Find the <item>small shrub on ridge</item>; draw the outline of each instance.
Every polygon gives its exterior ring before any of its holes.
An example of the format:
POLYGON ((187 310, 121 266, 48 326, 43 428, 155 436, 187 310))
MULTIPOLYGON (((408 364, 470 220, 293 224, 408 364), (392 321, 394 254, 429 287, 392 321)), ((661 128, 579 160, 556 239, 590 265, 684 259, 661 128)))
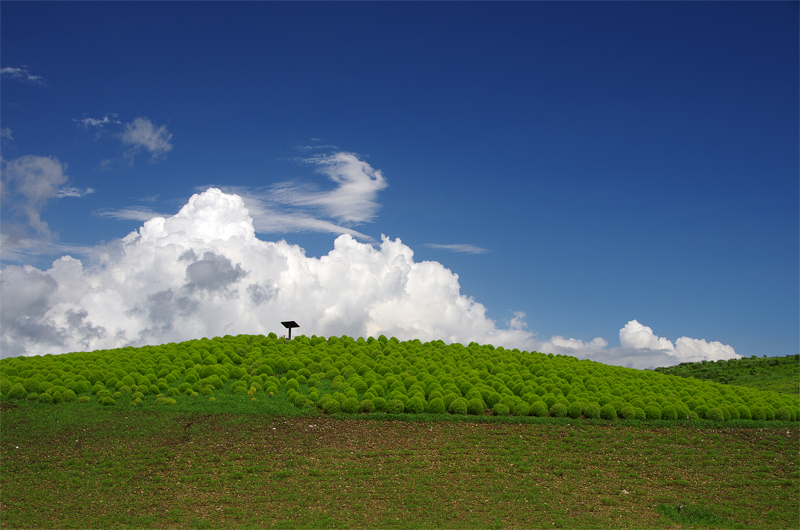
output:
POLYGON ((353 413, 357 412, 360 404, 357 399, 353 398, 346 398, 341 405, 341 411, 347 413, 353 413))
MULTIPOLYGON (((484 412, 484 404, 482 398, 473 397, 468 400, 467 405, 467 413, 471 415, 482 415, 484 412)), ((469 392, 472 393, 474 389, 469 392)))
POLYGON ((580 419, 583 409, 583 405, 579 402, 576 401, 572 403, 567 407, 567 415, 571 418, 576 419, 580 419))
POLYGON ((538 417, 544 417, 548 415, 549 411, 546 405, 543 401, 535 401, 531 406, 529 412, 530 415, 538 417))
POLYGON ((370 413, 375 411, 375 407, 374 402, 370 399, 364 399, 360 404, 360 411, 366 413, 370 413))
MULTIPOLYGON (((445 414, 446 410, 444 402, 441 397, 436 397, 427 403, 425 412, 433 414, 445 414)), ((790 416, 791 418, 791 411, 789 411, 790 416)))
POLYGON ((502 403, 496 403, 492 409, 493 415, 498 416, 508 416, 510 413, 509 407, 502 403))
POLYGON ((423 413, 425 410, 425 405, 426 403, 424 399, 418 396, 412 398, 406 403, 405 408, 407 412, 417 414, 423 413))
POLYGON ((448 408, 448 412, 452 414, 463 415, 467 414, 468 410, 468 405, 466 399, 462 398, 458 398, 452 402, 448 408))
POLYGON ((323 411, 327 414, 334 414, 340 412, 341 406, 339 402, 335 399, 328 399, 323 402, 323 411))
POLYGON ((384 398, 379 396, 372 400, 375 407, 375 412, 386 412, 388 408, 388 402, 384 398))
POLYGON ((723 411, 717 407, 709 409, 706 415, 707 419, 713 421, 719 422, 725 419, 723 411))
POLYGON ((673 421, 678 419, 678 414, 676 408, 671 405, 667 404, 662 408, 661 413, 661 419, 668 420, 673 420, 673 421))
POLYGON ((526 402, 520 401, 513 406, 510 411, 513 416, 528 416, 530 413, 530 406, 526 402))
POLYGON ((398 399, 390 399, 387 404, 387 412, 390 414, 400 414, 405 411, 405 407, 402 401, 398 399))
POLYGON ((599 404, 595 402, 588 402, 584 408, 583 413, 586 418, 593 419, 600 419, 602 410, 599 404))
POLYGON ((652 404, 648 404, 645 408, 645 411, 647 420, 657 420, 661 419, 662 411, 659 407, 652 404))
POLYGON ((616 420, 617 418, 616 410, 614 408, 609 402, 601 407, 600 414, 600 418, 608 420, 616 420))
POLYGON ((551 417, 566 417, 568 412, 568 407, 562 403, 557 402, 551 407, 549 412, 551 417))

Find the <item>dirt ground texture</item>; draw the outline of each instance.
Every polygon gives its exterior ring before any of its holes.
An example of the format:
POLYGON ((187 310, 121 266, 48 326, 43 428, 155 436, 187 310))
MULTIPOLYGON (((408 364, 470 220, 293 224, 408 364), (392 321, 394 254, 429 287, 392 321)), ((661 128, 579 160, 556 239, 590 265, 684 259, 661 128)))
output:
POLYGON ((105 423, 72 423, 38 441, 6 414, 1 444, 0 519, 4 528, 123 527, 184 528, 246 527, 449 528, 680 528, 656 510, 661 504, 687 504, 705 507, 734 526, 757 528, 798 528, 798 429, 709 429, 583 425, 542 425, 489 423, 370 421, 323 416, 291 417, 211 414, 148 415, 134 412, 105 423))

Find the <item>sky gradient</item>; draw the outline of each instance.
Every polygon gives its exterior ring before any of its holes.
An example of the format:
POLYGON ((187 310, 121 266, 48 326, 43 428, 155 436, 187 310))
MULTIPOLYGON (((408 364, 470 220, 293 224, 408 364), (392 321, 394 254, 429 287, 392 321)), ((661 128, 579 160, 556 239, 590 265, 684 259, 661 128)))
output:
POLYGON ((277 332, 280 319, 296 319, 301 333, 391 336, 480 342, 573 355, 642 368, 705 358, 794 354, 800 352, 798 172, 798 4, 793 2, 589 3, 182 3, 3 2, 0 8, 2 175, 2 356, 182 340, 218 334, 277 332))

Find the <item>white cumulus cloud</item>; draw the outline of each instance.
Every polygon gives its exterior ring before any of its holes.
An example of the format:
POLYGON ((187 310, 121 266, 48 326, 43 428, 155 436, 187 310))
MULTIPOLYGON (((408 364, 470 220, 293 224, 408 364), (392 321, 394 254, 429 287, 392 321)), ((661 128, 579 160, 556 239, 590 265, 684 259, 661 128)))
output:
POLYGON ((360 242, 347 233, 336 237, 331 252, 319 258, 309 257, 297 245, 258 239, 250 210, 242 197, 213 188, 192 196, 176 215, 150 217, 139 229, 109 244, 78 251, 91 257, 88 265, 68 255, 58 259, 47 270, 9 265, 0 270, 0 296, 2 300, 0 347, 4 355, 55 353, 161 343, 232 334, 284 333, 280 321, 296 320, 306 335, 394 336, 400 339, 441 340, 466 344, 473 342, 587 358, 602 362, 644 368, 694 360, 736 357, 733 347, 681 336, 675 343, 655 335, 650 328, 633 320, 620 330, 621 347, 611 348, 601 336, 588 341, 557 336, 544 341, 528 330, 524 312, 516 311, 504 329, 491 320, 482 304, 461 293, 457 275, 436 261, 415 262, 413 250, 400 241, 383 236, 378 246, 360 242))
POLYGON ((704 339, 695 339, 683 336, 677 339, 674 343, 666 338, 655 335, 650 327, 641 324, 636 320, 630 320, 619 332, 621 348, 625 350, 643 352, 658 352, 667 360, 663 362, 667 365, 705 360, 717 361, 740 357, 730 345, 725 345, 717 341, 708 342, 704 339))
POLYGON ((67 255, 55 261, 48 271, 7 265, 0 275, 3 299, 16 300, 4 306, 1 347, 6 351, 34 354, 157 343, 228 334, 281 332, 280 321, 290 319, 298 321, 305 334, 366 336, 384 334, 397 338, 526 345, 533 334, 520 328, 500 329, 486 315, 486 307, 461 293, 457 276, 438 262, 414 262, 413 251, 400 241, 384 237, 378 249, 344 234, 335 239, 333 250, 320 258, 307 257, 298 246, 257 239, 251 216, 241 197, 213 189, 195 195, 175 216, 151 218, 135 232, 94 252, 91 267, 67 255))

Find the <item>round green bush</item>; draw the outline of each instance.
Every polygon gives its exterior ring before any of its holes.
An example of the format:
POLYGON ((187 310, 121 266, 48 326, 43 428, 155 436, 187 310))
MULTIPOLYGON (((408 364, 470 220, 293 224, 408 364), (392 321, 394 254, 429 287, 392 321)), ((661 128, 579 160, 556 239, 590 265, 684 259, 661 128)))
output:
POLYGON ((448 407, 448 411, 452 414, 463 415, 467 414, 468 410, 468 405, 466 399, 462 398, 458 398, 451 402, 450 406, 448 407))
POLYGON ((387 412, 390 414, 400 414, 405 411, 405 407, 403 401, 396 399, 392 399, 387 402, 387 412))
POLYGON ((701 419, 706 419, 709 408, 707 405, 698 405, 694 410, 701 419))
POLYGON ((39 395, 38 399, 39 403, 41 403, 52 404, 54 400, 53 399, 52 395, 51 395, 46 392, 44 392, 39 395))
POLYGON ((719 422, 724 421, 725 417, 723 412, 721 408, 717 407, 713 407, 708 410, 706 414, 706 418, 712 421, 719 422))
POLYGON ((360 411, 364 413, 371 413, 375 411, 375 406, 374 402, 370 399, 364 399, 360 404, 360 411))
POLYGON ((549 414, 553 417, 566 417, 568 414, 568 407, 562 403, 555 403, 550 409, 549 414))
POLYGON ((498 416, 506 416, 510 414, 509 407, 502 403, 496 403, 492 409, 493 415, 498 416))
POLYGON ((22 383, 16 383, 11 386, 7 398, 12 399, 25 399, 28 393, 22 383))
MULTIPOLYGON (((473 397, 468 400, 467 405, 467 413, 471 415, 481 415, 485 412, 484 403, 482 399, 483 398, 473 397)), ((473 393, 474 389, 469 391, 469 393, 473 393)))
MULTIPOLYGON (((428 402, 426 406, 426 412, 432 414, 442 414, 446 413, 446 408, 444 402, 441 397, 435 397, 428 402)), ((792 411, 789 411, 790 416, 792 411)))
POLYGON ((375 407, 375 412, 386 412, 388 409, 388 402, 382 397, 378 396, 372 400, 375 407))
POLYGON ((444 395, 442 399, 445 405, 446 409, 450 410, 448 409, 454 400, 459 399, 459 396, 453 392, 448 392, 448 393, 444 395))
POLYGON ((646 420, 660 420, 662 417, 662 410, 656 405, 651 403, 646 406, 644 410, 646 415, 646 420))
POLYGON ((597 419, 601 417, 602 410, 599 404, 595 402, 588 402, 584 408, 583 413, 584 416, 589 419, 597 419))
POLYGON ((487 396, 486 400, 486 404, 491 408, 493 408, 495 404, 499 403, 501 399, 501 395, 497 392, 495 391, 491 391, 487 396))
POLYGON ((617 415, 616 411, 613 406, 609 402, 601 407, 600 414, 600 418, 607 420, 617 420, 617 415))
POLYGON ((327 414, 334 414, 340 412, 341 408, 340 402, 335 399, 331 398, 324 401, 323 406, 323 411, 327 414))
POLYGON ((625 420, 636 419, 636 414, 635 409, 632 405, 628 405, 623 407, 619 412, 619 417, 625 420))
POLYGON ((751 418, 751 412, 749 408, 745 405, 738 405, 737 409, 739 413, 739 418, 745 420, 750 420, 751 418))
POLYGON ((733 406, 730 405, 725 407, 729 415, 731 420, 736 420, 740 419, 740 414, 737 408, 733 406))
POLYGON ((546 405, 543 401, 535 401, 530 408, 529 414, 533 416, 540 417, 544 417, 548 415, 549 410, 546 405))
POLYGON ((775 419, 775 410, 770 406, 768 405, 764 407, 763 408, 765 415, 765 420, 768 421, 774 421, 775 419))
POLYGON ((99 403, 105 406, 111 406, 115 404, 115 403, 114 399, 110 396, 104 396, 99 399, 99 403))
POLYGON ((567 415, 571 418, 578 419, 582 416, 583 406, 580 402, 576 401, 570 404, 567 408, 567 415))
POLYGON ((775 411, 775 419, 779 421, 792 421, 792 412, 788 407, 784 406, 775 411))
POLYGON ((425 400, 418 395, 408 400, 405 406, 406 412, 416 414, 420 414, 425 412, 425 408, 426 404, 425 400))
POLYGON ((28 393, 27 400, 30 401, 38 401, 39 394, 33 392, 29 394, 28 393))
POLYGON ((510 410, 511 415, 516 416, 528 416, 530 413, 530 406, 524 401, 519 401, 513 405, 510 410))
POLYGON ((750 408, 751 416, 751 420, 762 421, 766 419, 766 417, 763 408, 759 406, 754 406, 750 408))
POLYGON ((688 415, 689 419, 692 420, 699 420, 700 418, 696 411, 692 410, 691 410, 688 415))
POLYGON ((341 411, 347 413, 354 413, 358 411, 360 404, 356 398, 346 398, 341 405, 341 411))
POLYGON ((78 398, 76 402, 80 404, 87 403, 91 402, 91 398, 88 396, 82 396, 78 398))
POLYGON ((667 420, 671 420, 673 421, 678 419, 678 415, 677 411, 674 406, 670 405, 671 404, 667 404, 662 407, 661 413, 661 419, 667 420))
POLYGON ((167 395, 171 397, 175 397, 180 395, 181 391, 177 388, 173 387, 171 387, 167 389, 167 395))

